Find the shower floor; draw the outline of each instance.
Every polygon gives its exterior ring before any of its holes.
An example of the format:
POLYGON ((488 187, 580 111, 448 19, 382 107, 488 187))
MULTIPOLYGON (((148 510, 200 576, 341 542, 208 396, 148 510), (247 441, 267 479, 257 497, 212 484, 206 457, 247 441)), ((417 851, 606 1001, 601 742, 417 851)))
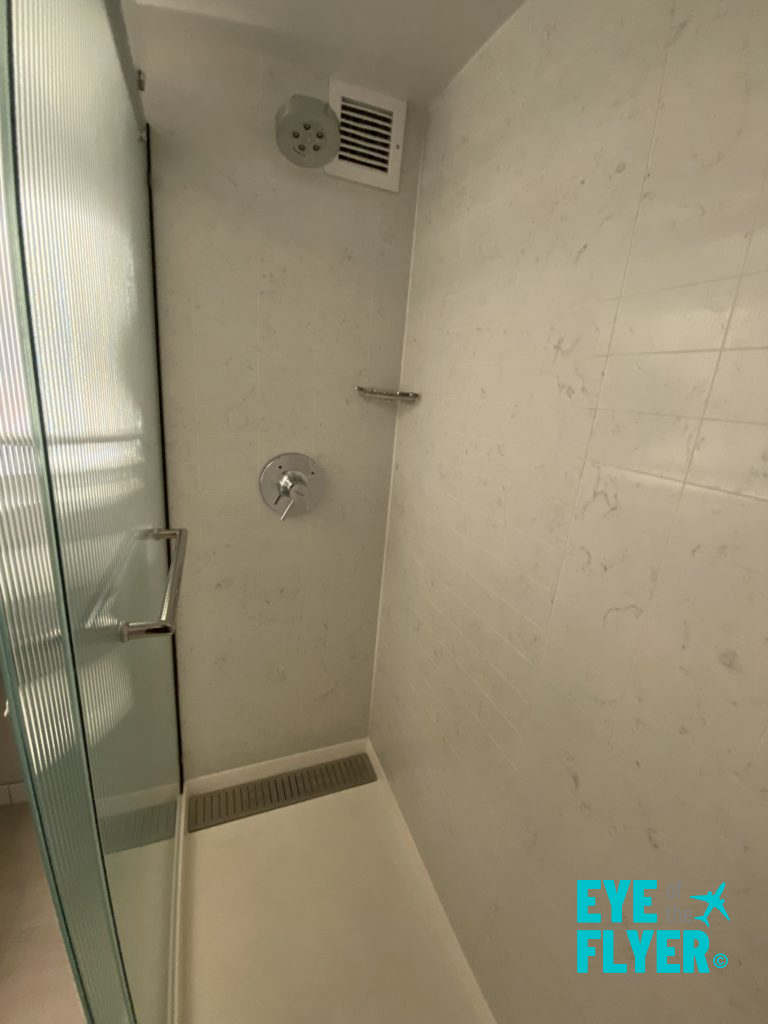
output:
POLYGON ((53 906, 37 844, 31 813, 27 805, 0 806, 0 1019, 13 1024, 84 1024, 84 1016, 75 987, 53 906))
POLYGON ((378 782, 190 834, 185 837, 182 927, 180 1020, 187 1024, 226 1020, 228 1024, 417 1024, 493 1024, 493 1020, 447 920, 386 782, 378 782))

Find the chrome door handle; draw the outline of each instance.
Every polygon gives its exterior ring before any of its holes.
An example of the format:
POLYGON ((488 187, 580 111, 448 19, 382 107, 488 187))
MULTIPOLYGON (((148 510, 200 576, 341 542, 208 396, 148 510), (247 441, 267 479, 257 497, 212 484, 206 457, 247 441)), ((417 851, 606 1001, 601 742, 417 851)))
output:
POLYGON ((188 529, 180 528, 178 529, 154 529, 147 534, 148 539, 175 541, 170 561, 164 598, 160 616, 157 621, 134 622, 124 622, 120 624, 121 640, 126 641, 151 636, 169 636, 175 634, 178 601, 183 571, 188 535, 188 529))

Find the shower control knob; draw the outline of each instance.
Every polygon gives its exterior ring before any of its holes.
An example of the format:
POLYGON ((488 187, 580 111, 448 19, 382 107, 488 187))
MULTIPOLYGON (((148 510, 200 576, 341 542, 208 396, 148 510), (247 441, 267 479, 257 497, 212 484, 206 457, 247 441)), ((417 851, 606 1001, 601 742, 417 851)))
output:
POLYGON ((296 515, 301 514, 296 502, 304 504, 303 512, 309 512, 308 487, 308 481, 302 472, 292 470, 283 474, 278 483, 278 493, 273 504, 278 506, 283 499, 288 499, 288 504, 282 509, 281 520, 285 519, 291 512, 295 508, 292 514, 296 515))
POLYGON ((260 489, 263 500, 282 520, 308 513, 316 504, 322 495, 323 487, 323 476, 321 468, 313 459, 301 453, 284 453, 274 457, 264 466, 260 478, 260 489))

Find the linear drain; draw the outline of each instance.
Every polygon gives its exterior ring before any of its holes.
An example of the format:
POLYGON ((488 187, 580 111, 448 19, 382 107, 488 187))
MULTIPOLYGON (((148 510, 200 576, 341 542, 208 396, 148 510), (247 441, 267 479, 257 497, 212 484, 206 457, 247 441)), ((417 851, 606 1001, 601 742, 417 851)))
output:
POLYGON ((340 759, 195 796, 188 801, 188 831, 192 832, 230 821, 298 803, 376 781, 376 775, 367 754, 362 753, 340 759))

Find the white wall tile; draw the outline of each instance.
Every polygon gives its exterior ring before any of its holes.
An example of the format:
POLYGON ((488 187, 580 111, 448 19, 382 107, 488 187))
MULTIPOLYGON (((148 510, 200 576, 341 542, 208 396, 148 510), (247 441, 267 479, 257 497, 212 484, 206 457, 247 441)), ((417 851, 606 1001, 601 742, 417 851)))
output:
POLYGON ((641 648, 636 662, 640 720, 645 732, 656 732, 653 746, 661 747, 658 736, 664 737, 671 757, 685 777, 677 776, 682 786, 695 785, 695 779, 717 785, 717 779, 727 774, 742 778, 750 768, 767 724, 759 679, 768 666, 765 653, 717 627, 688 613, 677 618, 664 608, 660 615, 648 620, 648 636, 641 648))
POLYGON ((593 432, 589 447, 589 458, 595 461, 675 479, 683 479, 692 452, 696 431, 696 421, 688 418, 599 410, 595 418, 593 432))
POLYGON ((741 282, 731 322, 726 336, 726 347, 734 348, 768 347, 768 272, 744 277, 741 282))
POLYGON ((639 353, 687 350, 719 350, 728 324, 738 281, 734 280, 716 281, 624 297, 620 304, 611 349, 612 353, 631 352, 639 353))
POLYGON ((752 496, 768 499, 768 426, 745 423, 709 421, 704 422, 692 461, 689 476, 690 482, 752 496))
POLYGON ((609 648, 639 638, 644 616, 652 596, 664 549, 664 538, 653 534, 641 533, 588 515, 574 524, 558 587, 549 635, 553 643, 577 653, 583 647, 609 648))
POLYGON ((686 487, 676 515, 672 539, 692 552, 702 551, 706 555, 721 558, 747 569, 752 569, 768 574, 768 502, 695 486, 689 483, 686 487))
POLYGON ((728 5, 727 14, 720 0, 685 0, 675 6, 675 29, 670 43, 664 85, 650 164, 639 215, 640 231, 757 198, 762 190, 764 168, 768 159, 768 137, 764 130, 764 114, 768 101, 768 73, 762 47, 768 28, 768 11, 758 5, 741 2, 728 5))
POLYGON ((755 350, 725 351, 722 355, 707 408, 708 417, 768 424, 768 348, 755 350))
POLYGON ((646 530, 666 535, 671 527, 682 489, 682 482, 665 479, 655 474, 642 473, 589 461, 584 468, 577 501, 577 508, 583 515, 596 517, 640 530, 646 530))
POLYGON ((768 641, 768 622, 765 615, 766 602, 768 602, 768 576, 754 572, 682 547, 672 546, 669 551, 659 575, 658 585, 653 599, 660 615, 668 608, 677 613, 690 614, 751 644, 764 648, 768 641))
POLYGON ((555 315, 550 326, 548 347, 551 355, 577 355, 581 357, 606 355, 611 347, 611 335, 616 315, 617 301, 610 300, 602 302, 573 306, 559 310, 555 315))
POLYGON ((717 360, 717 353, 662 353, 649 355, 613 355, 609 357, 599 403, 601 409, 642 412, 693 417, 702 415, 717 360))
POLYGON ((756 202, 751 202, 677 221, 639 233, 634 237, 625 285, 626 294, 650 291, 739 275, 742 270, 755 218, 756 202))

